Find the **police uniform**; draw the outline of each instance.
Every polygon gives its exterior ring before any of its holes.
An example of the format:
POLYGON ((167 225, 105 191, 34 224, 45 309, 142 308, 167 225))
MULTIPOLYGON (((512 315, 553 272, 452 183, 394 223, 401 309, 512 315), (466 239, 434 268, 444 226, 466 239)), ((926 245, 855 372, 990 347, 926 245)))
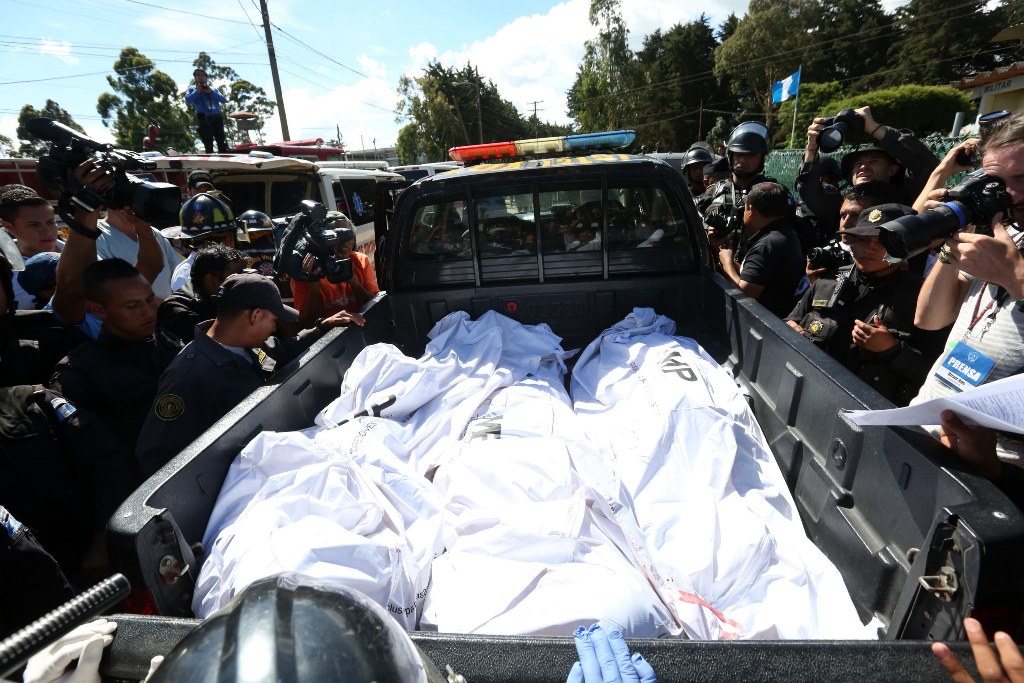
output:
POLYGON ((38 386, 22 386, 0 388, 0 501, 35 532, 43 544, 69 573, 77 570, 95 535, 103 531, 107 521, 121 503, 142 481, 131 452, 120 445, 115 437, 94 415, 78 408, 58 394, 38 386))
POLYGON ((0 638, 6 637, 74 597, 74 592, 55 559, 42 546, 29 528, 24 525, 5 508, 0 505, 0 602, 4 606, 0 611, 0 638))
POLYGON ((159 307, 157 313, 157 322, 158 328, 174 339, 181 349, 193 339, 196 325, 202 322, 211 320, 216 317, 216 305, 212 297, 200 297, 194 293, 190 282, 186 287, 164 300, 159 307))
POLYGON ((142 342, 130 342, 119 339, 102 330, 98 338, 77 347, 59 363, 50 382, 50 387, 60 393, 77 406, 89 410, 111 429, 129 452, 133 452, 145 418, 156 394, 159 378, 179 350, 178 346, 161 331, 142 342))
MULTIPOLYGON (((267 382, 277 368, 285 365, 319 337, 318 330, 308 330, 293 338, 269 337, 259 349, 246 349, 225 346, 207 334, 215 321, 206 321, 195 328, 193 339, 170 364, 160 379, 159 388, 148 412, 138 443, 136 455, 141 468, 146 475, 156 471, 252 392, 267 382)), ((266 298, 261 301, 247 298, 236 307, 240 309, 260 308, 271 310, 284 320, 297 321, 298 312, 282 304, 276 285, 270 279, 254 274, 240 274, 229 277, 221 288, 218 305, 222 308, 233 307, 232 295, 241 289, 235 283, 256 284, 265 287, 259 294, 266 298)))
MULTIPOLYGON (((917 273, 901 267, 881 275, 861 272, 854 264, 839 268, 836 278, 820 277, 805 293, 786 320, 797 321, 804 330, 804 334, 884 396, 897 405, 907 405, 920 388, 932 363, 941 351, 948 330, 928 331, 914 327, 915 310, 922 279, 917 273), (856 319, 873 325, 876 314, 897 340, 896 345, 886 351, 874 352, 863 349, 853 343, 851 336, 856 319)), ((853 234, 877 234, 877 225, 891 219, 885 208, 899 205, 886 204, 863 211, 855 229, 847 231, 853 234), (870 223, 876 227, 863 228, 870 223)))

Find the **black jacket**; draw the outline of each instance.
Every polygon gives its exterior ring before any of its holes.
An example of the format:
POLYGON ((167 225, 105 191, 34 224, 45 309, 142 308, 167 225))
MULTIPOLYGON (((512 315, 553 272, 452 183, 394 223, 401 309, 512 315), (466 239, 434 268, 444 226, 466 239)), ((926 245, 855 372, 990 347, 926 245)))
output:
POLYGON ((836 279, 821 277, 804 294, 786 320, 796 321, 804 328, 806 336, 895 404, 906 405, 915 396, 932 364, 941 352, 948 334, 948 328, 936 331, 921 330, 913 325, 917 299, 922 283, 920 276, 908 270, 899 270, 882 277, 862 273, 853 265, 842 267, 836 279), (882 353, 863 350, 852 343, 851 336, 855 319, 871 323, 876 314, 897 339, 896 346, 882 353))
POLYGON ((164 331, 179 344, 181 349, 193 339, 195 328, 199 323, 211 320, 216 317, 216 304, 212 299, 200 297, 193 292, 189 283, 186 287, 173 294, 162 302, 158 309, 158 328, 164 331))
POLYGON ((260 349, 245 349, 242 354, 231 350, 206 335, 213 322, 208 320, 195 328, 193 339, 170 364, 160 378, 158 390, 147 411, 135 453, 141 469, 148 476, 157 470, 256 389, 268 382, 276 370, 291 361, 319 336, 314 330, 305 331, 298 337, 283 339, 271 336, 260 349))

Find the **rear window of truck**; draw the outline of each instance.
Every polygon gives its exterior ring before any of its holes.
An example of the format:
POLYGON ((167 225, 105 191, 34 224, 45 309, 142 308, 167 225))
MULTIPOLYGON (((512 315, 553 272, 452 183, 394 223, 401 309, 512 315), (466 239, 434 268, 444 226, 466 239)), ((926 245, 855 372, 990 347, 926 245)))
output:
MULTIPOLYGON (((408 261, 471 261, 476 253, 482 282, 553 279, 603 274, 607 256, 609 275, 640 272, 675 272, 695 269, 697 260, 686 219, 673 193, 651 180, 609 180, 604 192, 599 181, 546 183, 539 188, 514 187, 475 194, 469 201, 454 197, 431 200, 416 206, 411 227, 403 237, 402 258, 408 261)), ((469 279, 470 269, 447 269, 469 279)))

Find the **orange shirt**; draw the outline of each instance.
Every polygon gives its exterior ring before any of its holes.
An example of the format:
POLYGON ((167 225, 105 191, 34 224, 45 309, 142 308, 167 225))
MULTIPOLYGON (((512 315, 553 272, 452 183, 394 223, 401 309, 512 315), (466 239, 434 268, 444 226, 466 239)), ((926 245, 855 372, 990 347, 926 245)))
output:
MULTIPOLYGON (((326 279, 321 279, 318 283, 323 302, 322 317, 328 317, 343 310, 356 313, 360 307, 355 298, 351 286, 346 282, 335 284, 331 283, 326 279)), ((367 256, 359 252, 352 251, 350 256, 353 267, 354 276, 371 295, 379 292, 371 261, 367 256)), ((301 311, 313 283, 291 280, 290 284, 294 299, 294 307, 301 311)))

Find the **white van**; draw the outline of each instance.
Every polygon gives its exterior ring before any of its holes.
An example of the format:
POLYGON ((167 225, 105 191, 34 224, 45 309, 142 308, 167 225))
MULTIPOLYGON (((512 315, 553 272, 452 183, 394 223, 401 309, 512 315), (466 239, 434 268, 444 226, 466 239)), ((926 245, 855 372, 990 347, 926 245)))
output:
POLYGON ((452 162, 438 162, 419 164, 396 166, 389 168, 390 171, 401 174, 406 180, 413 181, 447 171, 462 168, 463 164, 459 162, 450 161, 452 162))

